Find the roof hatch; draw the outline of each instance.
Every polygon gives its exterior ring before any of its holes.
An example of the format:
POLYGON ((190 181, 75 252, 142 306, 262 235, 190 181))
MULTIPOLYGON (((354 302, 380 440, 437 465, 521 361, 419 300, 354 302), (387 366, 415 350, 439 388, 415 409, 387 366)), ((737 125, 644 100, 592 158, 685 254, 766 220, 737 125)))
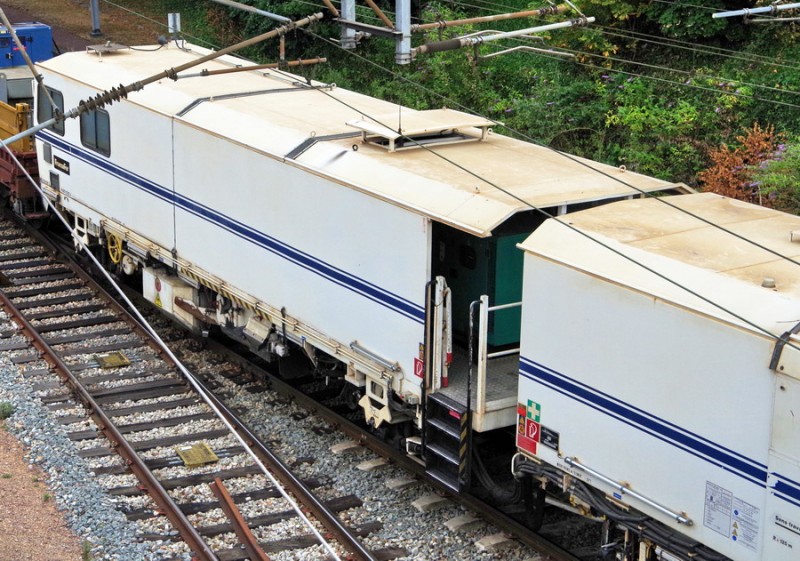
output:
POLYGON ((407 110, 393 114, 384 114, 369 119, 363 118, 347 121, 346 124, 361 131, 363 142, 380 146, 391 152, 399 150, 416 148, 432 144, 444 144, 483 140, 495 122, 481 117, 449 109, 439 109, 437 110, 413 111, 407 110))

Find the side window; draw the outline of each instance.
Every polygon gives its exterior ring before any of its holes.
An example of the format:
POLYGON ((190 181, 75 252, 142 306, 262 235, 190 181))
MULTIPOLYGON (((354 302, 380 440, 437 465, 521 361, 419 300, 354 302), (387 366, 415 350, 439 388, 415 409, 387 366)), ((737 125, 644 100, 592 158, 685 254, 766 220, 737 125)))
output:
POLYGON ((109 115, 104 109, 98 109, 81 114, 80 119, 81 140, 84 145, 106 156, 110 156, 110 128, 109 115))
MULTIPOLYGON (((39 85, 37 98, 37 114, 38 122, 41 123, 54 117, 57 111, 63 114, 64 108, 63 94, 59 91, 45 86, 39 85), (45 87, 50 95, 55 106, 51 105, 50 101, 43 91, 45 87)), ((60 135, 64 136, 64 121, 60 121, 47 128, 52 130, 60 135)))

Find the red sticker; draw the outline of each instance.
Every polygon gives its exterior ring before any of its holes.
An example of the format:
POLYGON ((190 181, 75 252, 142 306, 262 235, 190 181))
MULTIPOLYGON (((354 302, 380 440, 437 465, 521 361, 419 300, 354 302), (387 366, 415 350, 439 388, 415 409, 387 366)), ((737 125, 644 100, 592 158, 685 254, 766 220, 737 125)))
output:
POLYGON ((414 358, 414 374, 416 377, 423 378, 424 374, 424 362, 418 358, 414 358))
POLYGON ((525 433, 526 437, 537 442, 541 441, 540 440, 540 424, 532 420, 528 419, 526 421, 525 433))
POLYGON ((520 415, 518 418, 517 431, 517 436, 516 440, 518 448, 525 450, 533 454, 537 454, 537 449, 539 438, 540 428, 539 424, 520 415))

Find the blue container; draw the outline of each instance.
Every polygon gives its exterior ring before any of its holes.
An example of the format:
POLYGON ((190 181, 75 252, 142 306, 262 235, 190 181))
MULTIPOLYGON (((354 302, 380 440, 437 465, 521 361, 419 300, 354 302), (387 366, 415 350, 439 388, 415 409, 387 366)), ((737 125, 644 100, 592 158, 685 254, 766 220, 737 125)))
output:
MULTIPOLYGON (((52 57, 52 32, 50 26, 40 23, 33 22, 13 24, 14 30, 25 47, 31 60, 35 62, 46 60, 52 57)), ((13 39, 9 29, 0 24, 0 68, 5 68, 25 65, 24 59, 13 39)))

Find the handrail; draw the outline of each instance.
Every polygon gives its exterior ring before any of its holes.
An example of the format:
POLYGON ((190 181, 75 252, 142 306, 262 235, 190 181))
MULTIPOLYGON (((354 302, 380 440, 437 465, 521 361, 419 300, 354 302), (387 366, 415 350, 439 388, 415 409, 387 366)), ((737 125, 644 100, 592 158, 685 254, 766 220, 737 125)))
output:
POLYGON ((510 308, 521 307, 522 302, 517 302, 491 306, 488 305, 489 299, 487 295, 481 295, 480 300, 472 303, 473 305, 477 303, 479 307, 478 357, 477 402, 477 412, 482 415, 486 412, 486 381, 488 360, 490 359, 519 353, 520 349, 509 349, 492 353, 488 353, 488 323, 489 313, 510 308))

